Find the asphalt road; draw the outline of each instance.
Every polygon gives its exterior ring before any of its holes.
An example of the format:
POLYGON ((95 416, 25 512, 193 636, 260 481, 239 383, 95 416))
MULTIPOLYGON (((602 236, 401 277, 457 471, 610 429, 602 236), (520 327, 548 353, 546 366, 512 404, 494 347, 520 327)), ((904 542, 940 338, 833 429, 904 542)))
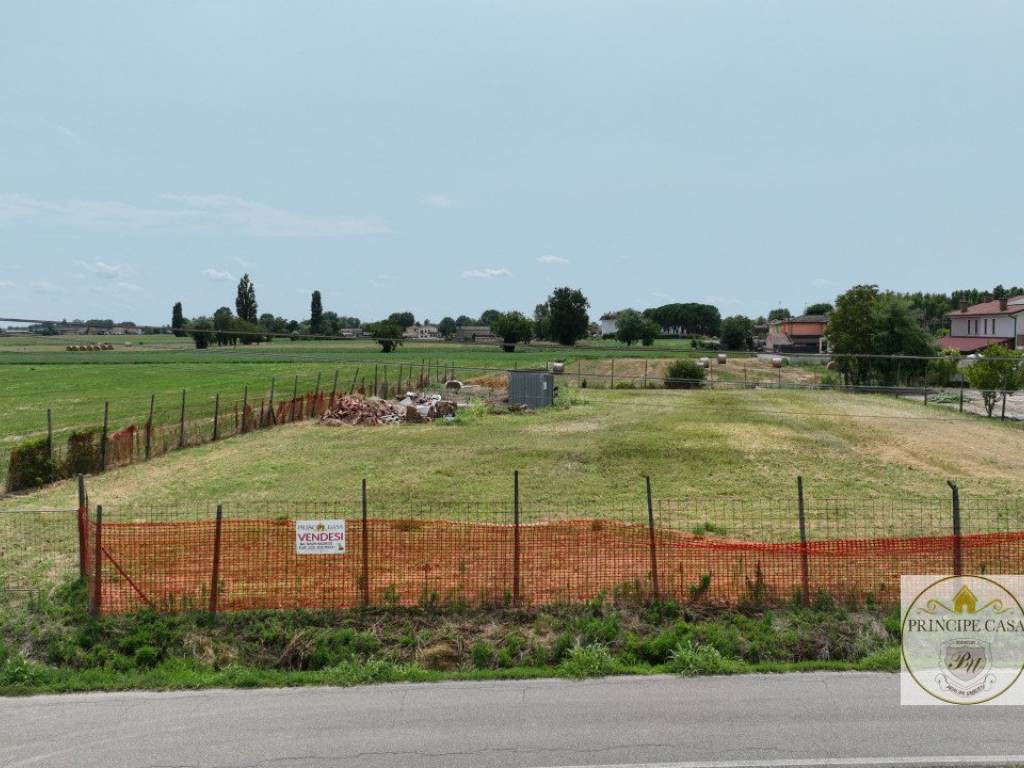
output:
POLYGON ((812 673, 704 678, 618 678, 580 682, 554 681, 396 685, 342 689, 323 688, 159 693, 97 694, 0 699, 0 766, 73 766, 77 768, 118 768, 124 766, 279 766, 454 767, 653 766, 833 766, 1005 764, 1024 761, 1024 738, 1022 711, 1015 707, 899 707, 896 674, 812 673))

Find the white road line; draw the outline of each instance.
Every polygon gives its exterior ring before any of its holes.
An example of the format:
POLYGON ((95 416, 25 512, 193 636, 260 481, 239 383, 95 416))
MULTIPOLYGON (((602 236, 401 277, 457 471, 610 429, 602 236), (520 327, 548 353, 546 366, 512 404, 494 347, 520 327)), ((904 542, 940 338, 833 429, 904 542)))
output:
POLYGON ((640 763, 536 767, 541 768, 817 768, 883 768, 887 766, 898 766, 905 768, 940 766, 956 766, 962 768, 993 766, 1024 766, 1024 755, 984 756, 928 756, 792 759, 740 761, 710 761, 655 763, 640 763))

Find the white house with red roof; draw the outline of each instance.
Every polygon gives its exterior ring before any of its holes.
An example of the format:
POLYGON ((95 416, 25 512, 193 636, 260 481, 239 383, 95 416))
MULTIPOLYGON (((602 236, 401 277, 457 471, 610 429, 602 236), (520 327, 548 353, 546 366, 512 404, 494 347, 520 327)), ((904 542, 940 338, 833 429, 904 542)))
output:
POLYGON ((1010 348, 1024 348, 1024 296, 1008 297, 969 306, 964 303, 961 308, 947 313, 950 320, 950 333, 938 341, 941 348, 955 350, 965 354, 976 352, 991 344, 998 343, 1010 348))

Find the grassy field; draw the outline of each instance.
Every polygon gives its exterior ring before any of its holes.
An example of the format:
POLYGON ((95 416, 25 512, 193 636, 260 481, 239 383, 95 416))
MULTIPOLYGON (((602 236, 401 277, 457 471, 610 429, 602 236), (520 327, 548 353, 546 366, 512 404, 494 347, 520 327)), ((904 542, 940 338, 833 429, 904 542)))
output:
POLYGON ((589 386, 608 386, 618 357, 617 381, 642 377, 645 359, 650 360, 649 375, 654 377, 670 359, 688 353, 688 341, 660 340, 651 348, 630 347, 612 342, 584 344, 574 351, 541 345, 524 346, 509 354, 495 347, 409 341, 393 353, 383 354, 376 343, 364 341, 320 342, 278 340, 270 344, 195 350, 189 340, 162 335, 114 341, 115 350, 104 352, 65 352, 65 337, 0 337, 0 449, 32 435, 45 434, 47 407, 52 410, 54 428, 58 435, 69 430, 101 425, 104 402, 110 402, 110 423, 114 428, 147 420, 151 394, 156 396, 154 423, 171 424, 179 419, 182 390, 187 390, 187 419, 211 416, 215 394, 220 394, 223 403, 240 402, 246 385, 253 400, 268 396, 272 378, 276 379, 276 396, 290 395, 297 376, 300 392, 314 387, 319 375, 322 388, 331 388, 336 371, 341 389, 350 387, 356 374, 372 381, 374 366, 388 367, 390 380, 424 364, 456 366, 459 378, 472 378, 511 368, 541 366, 556 360, 565 361, 572 374, 589 379, 589 386))
MULTIPOLYGON (((910 502, 944 497, 946 479, 958 478, 966 494, 1014 498, 1024 490, 1024 433, 1018 427, 881 396, 807 391, 737 390, 665 391, 570 389, 572 404, 536 413, 495 415, 471 408, 452 425, 432 424, 373 428, 325 427, 313 422, 289 425, 171 454, 146 463, 114 470, 89 480, 91 499, 103 504, 211 501, 354 498, 361 478, 369 478, 375 499, 392 503, 464 501, 508 497, 513 469, 521 470, 524 500, 548 503, 590 501, 608 508, 638 503, 643 497, 642 475, 652 476, 657 498, 672 499, 725 496, 792 498, 796 475, 803 475, 810 494, 819 497, 875 497, 910 502)), ((75 500, 74 482, 65 481, 23 496, 0 500, 0 509, 26 505, 67 506, 75 500)))

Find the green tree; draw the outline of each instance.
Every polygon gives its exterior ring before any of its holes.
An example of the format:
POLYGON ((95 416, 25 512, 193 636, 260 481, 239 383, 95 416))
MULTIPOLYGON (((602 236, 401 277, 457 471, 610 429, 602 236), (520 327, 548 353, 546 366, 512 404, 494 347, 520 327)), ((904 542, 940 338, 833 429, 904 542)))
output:
POLYGON ((986 412, 991 417, 1000 393, 1011 394, 1021 388, 1024 372, 1020 350, 1010 350, 998 344, 992 344, 983 349, 970 365, 965 370, 964 375, 971 387, 981 391, 986 412))
POLYGON ((503 314, 494 309, 488 309, 481 314, 479 320, 480 325, 490 326, 494 322, 503 314))
POLYGON ((395 312, 388 317, 388 321, 399 325, 403 331, 415 324, 415 319, 413 313, 409 312, 395 312))
POLYGON ((214 313, 213 320, 213 325, 216 332, 216 338, 218 346, 232 345, 236 343, 237 337, 230 332, 234 329, 234 318, 229 307, 221 307, 214 313))
POLYGON ((574 345, 576 341, 586 336, 589 322, 587 311, 590 305, 588 300, 580 290, 567 287, 555 288, 547 302, 551 337, 560 344, 569 346, 574 345))
POLYGON ((753 322, 750 318, 740 315, 736 315, 727 318, 722 321, 720 337, 720 349, 739 351, 748 350, 753 347, 753 322))
POLYGON ((196 349, 207 349, 214 335, 213 332, 214 326, 210 318, 204 316, 195 318, 187 324, 187 332, 193 339, 196 349))
POLYGON ((871 373, 871 359, 852 356, 874 354, 875 311, 880 293, 876 285, 856 285, 837 298, 835 310, 831 315, 826 330, 826 336, 835 356, 836 368, 843 376, 846 383, 855 385, 866 383, 871 373))
POLYGON ((832 304, 825 302, 808 305, 805 309, 803 314, 808 315, 826 315, 831 313, 834 308, 832 304))
POLYGON ((477 324, 476 320, 468 316, 464 315, 460 315, 455 321, 457 327, 472 326, 477 324))
POLYGON ((873 377, 878 382, 890 385, 903 385, 911 376, 921 376, 926 372, 927 361, 915 358, 935 356, 930 336, 915 316, 906 300, 893 294, 882 294, 876 300, 872 317, 874 327, 871 344, 872 354, 886 356, 870 360, 873 377), (903 356, 911 356, 909 360, 895 359, 903 356))
POLYGON ((258 320, 257 306, 254 285, 246 272, 240 280, 238 285, 236 299, 236 312, 238 317, 243 320, 256 324, 258 320))
POLYGON ((440 322, 438 326, 438 331, 443 338, 448 339, 454 337, 457 328, 456 321, 452 318, 446 315, 440 322))
POLYGON ((405 328, 397 322, 389 318, 389 319, 366 325, 366 330, 374 337, 381 346, 384 353, 390 353, 403 343, 402 336, 405 328))
POLYGON ((323 314, 320 290, 314 290, 311 297, 310 318, 310 329, 312 334, 319 335, 324 333, 323 314))
POLYGON ((626 309, 619 312, 616 321, 616 339, 628 345, 640 340, 645 346, 650 346, 661 330, 660 325, 652 319, 633 309, 626 309))
POLYGON ((769 322, 788 319, 793 316, 788 308, 777 308, 769 311, 767 318, 769 322))
POLYGON ((705 369, 692 359, 682 358, 671 363, 667 369, 664 387, 672 389, 683 389, 698 388, 702 386, 706 373, 705 369))
POLYGON ((826 334, 833 351, 837 369, 843 376, 846 383, 856 385, 872 383, 903 384, 910 376, 923 375, 926 369, 927 360, 899 359, 905 356, 920 357, 932 357, 935 353, 929 336, 913 313, 907 300, 892 294, 881 294, 876 285, 856 285, 837 298, 835 309, 830 316, 826 334))
POLYGON ((531 320, 518 311, 511 311, 497 316, 490 324, 491 332, 503 339, 503 349, 507 352, 513 352, 516 343, 529 341, 532 337, 533 324, 531 320))
POLYGON ((183 315, 182 302, 177 302, 173 305, 172 312, 172 319, 171 326, 173 333, 176 337, 184 337, 186 334, 184 330, 186 324, 183 315))
POLYGON ((547 303, 537 304, 534 310, 533 317, 534 328, 533 333, 534 338, 541 340, 545 340, 550 339, 550 317, 547 303))

